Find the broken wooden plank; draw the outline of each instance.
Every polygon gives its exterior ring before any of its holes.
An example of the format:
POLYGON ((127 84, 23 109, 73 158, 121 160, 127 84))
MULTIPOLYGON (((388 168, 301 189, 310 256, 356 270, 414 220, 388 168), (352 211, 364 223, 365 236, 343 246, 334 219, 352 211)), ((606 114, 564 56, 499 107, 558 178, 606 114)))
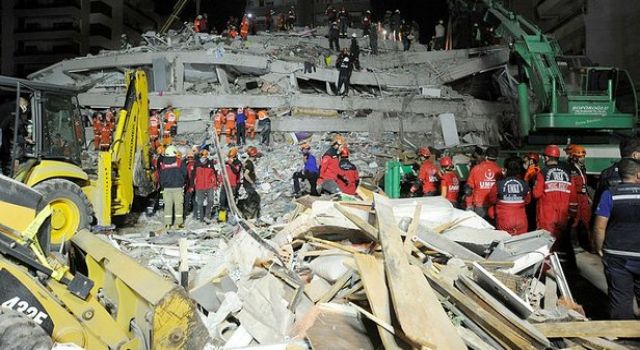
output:
POLYGON ((573 322, 567 322, 545 323, 535 324, 536 328, 542 332, 547 338, 562 338, 595 337, 608 337, 635 338, 640 337, 640 321, 630 320, 623 320, 619 321, 613 320, 608 321, 595 321, 573 322))
POLYGON ((589 337, 587 338, 570 338, 571 341, 591 350, 629 350, 629 348, 625 346, 617 344, 611 341, 605 339, 594 337, 589 337))
POLYGON ((389 200, 375 193, 374 198, 379 230, 379 237, 384 256, 384 265, 395 313, 401 328, 408 338, 421 345, 429 347, 436 347, 441 350, 450 349, 464 349, 465 345, 450 320, 429 284, 421 274, 418 268, 410 265, 404 252, 400 229, 397 224, 389 200))
POLYGON ((342 250, 349 253, 354 254, 358 253, 359 251, 351 247, 335 242, 321 239, 308 235, 304 238, 309 241, 310 241, 311 244, 326 247, 338 249, 342 250))
MULTIPOLYGON (((390 325, 392 322, 391 306, 387 287, 385 279, 383 263, 372 256, 361 254, 356 254, 354 258, 370 304, 373 314, 382 321, 390 325)), ((385 349, 393 349, 400 348, 392 334, 382 331, 383 326, 378 325, 379 334, 385 349)))
POLYGON ((453 303, 471 320, 483 329, 505 348, 510 349, 520 349, 535 350, 536 348, 525 339, 501 321, 489 313, 465 295, 453 287, 447 284, 434 275, 414 257, 408 256, 411 264, 421 269, 424 275, 435 289, 442 295, 447 298, 453 303))
POLYGON ((415 208, 414 214, 411 222, 408 228, 406 233, 403 247, 406 253, 411 253, 415 246, 411 238, 417 234, 419 225, 420 217, 422 209, 422 203, 418 202, 415 208))
POLYGON ((367 235, 372 241, 377 242, 378 240, 378 234, 377 229, 361 218, 356 215, 340 204, 337 203, 334 205, 337 210, 354 224, 361 229, 363 233, 367 235))
POLYGON ((331 300, 347 283, 351 278, 354 272, 348 271, 342 275, 336 282, 318 301, 320 303, 325 303, 331 300))

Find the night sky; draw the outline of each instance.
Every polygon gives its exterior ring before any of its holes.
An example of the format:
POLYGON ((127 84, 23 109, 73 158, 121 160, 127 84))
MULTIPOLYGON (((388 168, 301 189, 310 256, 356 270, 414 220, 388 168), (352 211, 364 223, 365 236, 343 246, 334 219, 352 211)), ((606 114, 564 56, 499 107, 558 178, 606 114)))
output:
MULTIPOLYGON (((381 19, 384 15, 385 11, 399 9, 404 19, 411 21, 416 20, 421 28, 421 38, 430 38, 433 33, 433 28, 439 19, 446 19, 448 11, 446 0, 371 0, 371 4, 374 19, 381 19)), ((201 0, 201 7, 203 12, 208 14, 210 23, 216 26, 217 30, 221 30, 229 16, 233 15, 239 17, 243 14, 246 1, 240 0, 225 1, 211 0, 201 0)), ((165 16, 170 14, 176 1, 160 0, 155 0, 156 4, 156 11, 160 14, 165 16)), ((182 21, 191 20, 195 17, 195 1, 191 1, 185 8, 181 15, 182 21)))

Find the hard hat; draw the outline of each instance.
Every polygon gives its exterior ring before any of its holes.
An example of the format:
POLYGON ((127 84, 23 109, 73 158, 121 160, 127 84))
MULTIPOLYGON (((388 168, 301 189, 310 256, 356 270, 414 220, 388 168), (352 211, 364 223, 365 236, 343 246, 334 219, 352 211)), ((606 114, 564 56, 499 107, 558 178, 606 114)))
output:
POLYGON ((247 148, 247 154, 251 157, 256 157, 258 154, 258 150, 255 146, 251 146, 247 148))
POLYGON ((572 157, 581 158, 586 156, 586 149, 582 146, 574 144, 569 144, 565 150, 566 154, 570 157, 572 157))
POLYGON ((352 38, 357 38, 357 34, 356 33, 352 33, 352 38))
POLYGON ((188 150, 190 151, 187 151, 186 156, 186 158, 194 158, 194 152, 192 150, 188 150))
POLYGON ((545 147, 544 151, 544 155, 549 157, 560 158, 560 148, 556 145, 549 145, 545 147))
POLYGON ((267 119, 268 115, 266 111, 262 110, 261 110, 257 113, 258 115, 258 119, 261 120, 267 119))
POLYGON ((209 156, 209 151, 207 150, 202 150, 200 153, 200 157, 203 157, 208 158, 209 156))
POLYGON ((198 15, 197 18, 198 19, 202 19, 203 18, 202 15, 198 15))
POLYGON ((350 62, 349 57, 345 57, 344 59, 343 57, 343 62, 349 62, 349 60, 350 62))
POLYGON ((238 152, 237 148, 233 147, 229 149, 228 153, 228 157, 233 158, 237 156, 238 152))
POLYGON ((426 147, 422 147, 418 149, 418 155, 426 158, 427 157, 431 156, 431 154, 430 150, 426 147))
POLYGON ((177 148, 173 145, 168 145, 164 152, 164 156, 169 157, 175 157, 177 153, 177 148))
POLYGON ((340 156, 344 158, 349 157, 350 153, 348 147, 344 146, 340 148, 340 156))
POLYGON ((530 152, 526 154, 526 157, 530 159, 535 161, 536 163, 539 162, 540 158, 539 154, 534 152, 530 152))
POLYGON ((446 156, 442 158, 441 158, 439 162, 440 166, 445 168, 449 167, 453 165, 453 162, 451 157, 446 156))
POLYGON ((396 8, 395 13, 400 13, 400 11, 401 10, 397 9, 396 8))
POLYGON ((238 108, 237 111, 238 114, 243 113, 243 108, 238 108))
POLYGON ((439 24, 443 24, 445 22, 443 20, 439 20, 439 24))
POLYGON ((345 140, 343 136, 338 134, 334 136, 333 143, 336 144, 343 145, 345 142, 345 140))

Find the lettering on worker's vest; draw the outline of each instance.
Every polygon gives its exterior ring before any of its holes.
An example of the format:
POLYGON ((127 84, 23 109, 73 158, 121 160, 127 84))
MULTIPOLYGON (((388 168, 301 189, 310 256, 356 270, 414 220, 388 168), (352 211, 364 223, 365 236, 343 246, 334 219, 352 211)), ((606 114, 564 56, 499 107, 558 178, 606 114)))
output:
POLYGON ((569 174, 564 170, 560 168, 549 168, 545 175, 545 192, 559 192, 570 193, 570 188, 571 183, 569 174))
POLYGON ((484 174, 484 179, 478 184, 480 185, 480 189, 484 189, 486 190, 491 189, 494 185, 496 181, 495 176, 496 178, 496 176, 495 172, 491 169, 487 169, 484 174))

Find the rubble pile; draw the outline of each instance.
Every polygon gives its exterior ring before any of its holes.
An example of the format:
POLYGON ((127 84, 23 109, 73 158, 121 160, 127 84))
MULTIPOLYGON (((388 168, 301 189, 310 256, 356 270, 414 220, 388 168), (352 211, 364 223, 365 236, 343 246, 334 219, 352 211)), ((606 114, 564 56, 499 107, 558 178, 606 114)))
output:
MULTIPOLYGON (((169 278, 181 281, 178 266, 181 260, 189 265, 188 292, 199 306, 202 318, 209 331, 211 349, 251 348, 268 344, 270 349, 375 349, 379 348, 474 349, 557 349, 595 343, 610 349, 621 347, 611 341, 611 337, 629 335, 609 322, 589 321, 573 299, 556 255, 548 253, 554 240, 547 231, 536 231, 513 237, 494 228, 474 213, 453 208, 449 202, 439 197, 430 197, 392 200, 360 187, 357 198, 304 197, 288 201, 292 212, 274 219, 272 225, 239 219, 238 224, 212 225, 159 235, 144 233, 111 236, 111 241, 120 248, 169 278), (588 336, 581 333, 591 322, 598 325, 588 336), (180 241, 187 244, 186 254, 179 249, 180 241), (542 265, 549 258, 548 268, 542 265)), ((270 183, 274 190, 284 178, 288 161, 261 168, 279 179, 270 183)))

